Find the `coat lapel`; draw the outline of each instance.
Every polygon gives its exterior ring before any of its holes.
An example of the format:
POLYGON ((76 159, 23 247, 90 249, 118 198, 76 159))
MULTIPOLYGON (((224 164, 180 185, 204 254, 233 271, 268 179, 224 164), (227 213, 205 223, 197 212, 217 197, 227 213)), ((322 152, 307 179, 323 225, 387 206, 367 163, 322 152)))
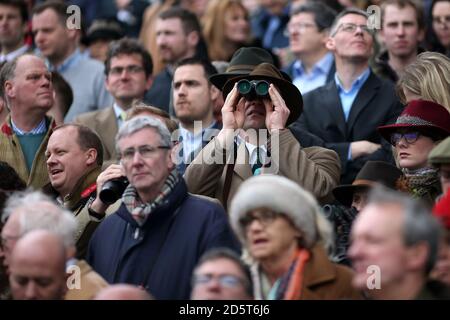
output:
POLYGON ((252 172, 249 163, 249 155, 244 143, 240 143, 237 153, 236 162, 234 168, 234 172, 238 175, 244 180, 245 180, 251 176, 252 176, 252 172))
MULTIPOLYGON (((346 133, 346 122, 344 114, 337 87, 335 81, 333 80, 325 86, 321 92, 325 93, 321 97, 322 102, 321 105, 326 107, 328 113, 331 118, 336 124, 340 132, 341 132, 344 137, 346 133)), ((320 107, 320 105, 317 106, 320 107)))
MULTIPOLYGON (((305 294, 307 289, 310 294, 312 294, 311 290, 309 289, 320 284, 332 281, 336 278, 336 272, 333 264, 329 261, 325 251, 321 244, 317 244, 311 251, 310 260, 306 263, 305 268, 304 274, 305 284, 304 282, 305 294)), ((313 297, 306 297, 303 295, 305 299, 310 299, 313 297)))
POLYGON ((358 93, 354 101, 350 111, 349 118, 347 124, 347 132, 350 132, 358 117, 358 116, 362 111, 370 102, 376 94, 377 94, 381 84, 380 80, 371 72, 370 76, 361 88, 358 93))

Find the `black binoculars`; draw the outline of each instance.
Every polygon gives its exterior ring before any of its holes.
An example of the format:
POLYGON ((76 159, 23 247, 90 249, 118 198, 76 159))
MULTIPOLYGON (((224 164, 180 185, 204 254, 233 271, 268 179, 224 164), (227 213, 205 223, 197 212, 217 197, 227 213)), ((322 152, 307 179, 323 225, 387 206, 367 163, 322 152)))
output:
POLYGON ((260 99, 269 98, 269 88, 270 84, 264 80, 254 80, 250 81, 250 80, 243 79, 237 82, 237 87, 240 95, 244 97, 248 100, 253 100, 257 98, 260 99))
POLYGON ((117 201, 122 195, 129 183, 126 177, 120 177, 118 178, 109 180, 105 182, 100 192, 99 196, 101 201, 106 204, 110 205, 117 201))

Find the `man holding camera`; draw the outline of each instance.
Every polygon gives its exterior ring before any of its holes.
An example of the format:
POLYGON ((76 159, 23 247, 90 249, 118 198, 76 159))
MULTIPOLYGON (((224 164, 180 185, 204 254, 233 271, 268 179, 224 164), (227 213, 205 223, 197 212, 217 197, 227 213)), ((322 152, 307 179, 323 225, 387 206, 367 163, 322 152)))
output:
POLYGON ((71 124, 65 124, 55 128, 49 139, 45 154, 48 174, 51 183, 43 188, 45 192, 53 195, 59 203, 67 209, 73 212, 77 220, 78 226, 76 236, 77 257, 82 258, 85 256, 90 238, 99 222, 91 220, 87 207, 88 200, 96 195, 96 182, 97 178, 100 173, 103 160, 103 153, 102 142, 95 132, 89 128, 81 125, 71 124))
POLYGON ((224 205, 228 205, 237 189, 242 182, 253 175, 267 173, 283 175, 296 182, 312 193, 320 201, 325 202, 338 182, 340 173, 339 159, 334 151, 318 147, 303 148, 286 127, 300 116, 302 109, 302 97, 298 89, 290 82, 285 80, 278 69, 270 63, 261 63, 249 74, 230 79, 222 89, 225 102, 222 110, 223 128, 219 133, 197 156, 186 171, 185 176, 190 192, 218 198, 224 205))
MULTIPOLYGON (((186 184, 178 172, 171 156, 172 148, 171 134, 165 125, 157 118, 146 116, 137 116, 125 122, 120 129, 116 139, 117 151, 120 156, 122 169, 130 183, 122 195, 120 208, 104 220, 94 233, 90 242, 87 258, 90 265, 109 283, 126 283, 140 286, 158 299, 189 299, 191 288, 191 275, 201 255, 209 249, 223 246, 237 250, 238 244, 228 223, 226 214, 221 206, 209 200, 188 193, 186 184)), ((108 180, 116 178, 120 175, 119 168, 111 166, 100 175, 98 180, 108 180)), ((92 203, 91 209, 95 208, 99 199, 92 203)))

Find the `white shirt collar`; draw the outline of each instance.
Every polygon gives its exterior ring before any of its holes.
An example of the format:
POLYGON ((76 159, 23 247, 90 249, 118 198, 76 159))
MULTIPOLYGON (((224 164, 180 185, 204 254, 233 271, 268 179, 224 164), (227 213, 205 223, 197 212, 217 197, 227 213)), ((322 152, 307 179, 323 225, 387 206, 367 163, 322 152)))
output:
POLYGON ((26 44, 21 47, 5 55, 3 54, 0 55, 0 63, 6 61, 11 61, 15 58, 25 53, 29 48, 30 47, 26 44))

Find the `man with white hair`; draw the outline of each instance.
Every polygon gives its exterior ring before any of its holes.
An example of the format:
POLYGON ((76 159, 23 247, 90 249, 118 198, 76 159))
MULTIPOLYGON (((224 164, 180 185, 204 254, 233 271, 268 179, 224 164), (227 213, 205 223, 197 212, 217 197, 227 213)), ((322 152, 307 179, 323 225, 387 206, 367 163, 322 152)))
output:
POLYGON ((68 273, 74 277, 73 285, 69 289, 65 297, 66 300, 88 299, 92 299, 99 290, 107 286, 106 281, 93 271, 91 267, 83 260, 78 260, 74 259, 75 253, 75 234, 77 227, 77 223, 75 218, 72 213, 67 210, 60 207, 48 197, 39 192, 28 192, 16 193, 9 198, 2 217, 2 221, 6 221, 1 234, 2 240, 2 249, 0 252, 5 258, 4 262, 7 269, 11 262, 11 254, 18 240, 26 234, 34 230, 46 230, 60 237, 65 248, 66 256, 66 265, 68 273), (75 279, 78 275, 80 275, 80 279, 75 279))

